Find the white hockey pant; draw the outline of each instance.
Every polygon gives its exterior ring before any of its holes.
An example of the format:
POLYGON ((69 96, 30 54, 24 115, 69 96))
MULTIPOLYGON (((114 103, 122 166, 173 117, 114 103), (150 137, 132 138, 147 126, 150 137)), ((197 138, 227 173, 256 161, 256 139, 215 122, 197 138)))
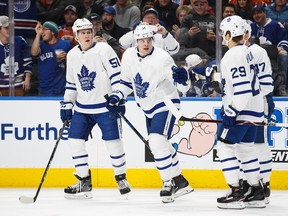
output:
POLYGON ((174 177, 172 167, 173 163, 171 151, 172 149, 170 148, 171 144, 170 143, 167 139, 166 136, 154 133, 153 133, 149 135, 149 145, 152 153, 154 157, 155 163, 158 170, 163 181, 167 181, 171 179, 174 177))
POLYGON ((119 139, 115 140, 109 141, 105 141, 106 147, 108 152, 110 156, 111 161, 114 171, 114 175, 118 175, 126 173, 126 162, 124 149, 123 142, 119 139))

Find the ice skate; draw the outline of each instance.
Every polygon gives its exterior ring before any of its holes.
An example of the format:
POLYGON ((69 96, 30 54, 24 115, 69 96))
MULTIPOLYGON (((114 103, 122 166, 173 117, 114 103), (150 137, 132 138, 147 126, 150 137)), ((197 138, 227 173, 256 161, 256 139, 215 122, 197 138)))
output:
POLYGON ((115 177, 118 187, 120 194, 122 195, 126 194, 127 197, 128 195, 128 194, 131 190, 131 188, 126 178, 126 174, 124 173, 125 174, 117 175, 115 177))
POLYGON ((258 185, 260 186, 251 186, 248 191, 246 196, 245 197, 244 203, 246 207, 253 208, 262 208, 266 207, 265 201, 265 197, 264 190, 262 184, 258 185))
POLYGON ((175 183, 175 193, 174 197, 177 198, 184 195, 188 194, 194 191, 194 190, 190 185, 189 187, 189 183, 181 173, 180 175, 173 178, 173 179, 175 183))
POLYGON ((263 183, 265 198, 265 203, 266 205, 270 203, 270 196, 271 192, 270 187, 270 182, 265 182, 267 183, 263 183))
POLYGON ((218 198, 217 199, 217 207, 223 209, 244 209, 245 207, 243 201, 245 198, 242 191, 239 187, 234 187, 230 185, 229 186, 230 188, 227 194, 222 197, 218 198))
POLYGON ((162 190, 160 192, 160 197, 162 197, 162 202, 165 203, 169 203, 174 202, 175 198, 174 199, 175 187, 174 189, 175 185, 175 184, 173 180, 168 180, 170 181, 164 181, 163 183, 162 190))
POLYGON ((64 189, 64 197, 68 199, 89 199, 93 197, 92 193, 91 174, 89 169, 89 176, 82 178, 75 173, 74 172, 75 177, 79 180, 75 185, 69 186, 68 187, 64 189))

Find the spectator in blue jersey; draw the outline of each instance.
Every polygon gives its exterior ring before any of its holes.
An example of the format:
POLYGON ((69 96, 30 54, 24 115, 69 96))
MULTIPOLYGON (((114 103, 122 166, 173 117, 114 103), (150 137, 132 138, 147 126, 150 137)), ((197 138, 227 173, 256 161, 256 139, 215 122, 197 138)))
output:
POLYGON ((284 29, 288 30, 288 7, 287 0, 275 0, 271 5, 265 8, 266 10, 267 17, 271 18, 273 20, 281 22, 281 24, 286 28, 284 29))
POLYGON ((39 85, 38 89, 41 96, 62 96, 64 95, 66 80, 66 56, 68 52, 73 46, 66 40, 61 39, 57 39, 58 32, 58 28, 57 24, 51 21, 47 21, 42 25, 39 21, 35 28, 36 36, 33 42, 31 49, 31 53, 33 57, 37 57, 38 61, 38 75, 39 85))
MULTIPOLYGON (((14 72, 15 70, 14 77, 14 92, 15 96, 23 96, 30 88, 30 81, 32 70, 32 60, 27 43, 26 43, 25 39, 19 36, 14 36, 14 48, 15 46, 14 55, 14 72)), ((0 16, 0 96, 9 96, 10 79, 9 72, 9 53, 10 55, 9 48, 9 21, 7 16, 0 16)))
MULTIPOLYGON (((287 32, 281 23, 275 21, 270 19, 272 18, 267 18, 266 14, 265 7, 261 5, 256 5, 258 6, 254 7, 252 12, 254 21, 251 25, 252 30, 251 37, 258 40, 260 45, 273 45, 277 47, 278 51, 278 64, 279 70, 277 75, 274 81, 275 87, 274 94, 278 96, 288 96, 286 89, 287 76, 288 68, 288 57, 287 53, 288 49, 288 36, 287 32)), ((275 73, 274 76, 275 78, 275 73)))

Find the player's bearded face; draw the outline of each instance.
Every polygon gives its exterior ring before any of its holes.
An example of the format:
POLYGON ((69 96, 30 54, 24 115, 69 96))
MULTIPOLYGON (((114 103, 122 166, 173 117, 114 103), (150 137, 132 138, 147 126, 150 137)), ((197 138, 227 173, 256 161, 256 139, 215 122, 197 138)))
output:
POLYGON ((149 54, 151 52, 153 45, 153 38, 144 38, 142 39, 138 39, 137 42, 138 47, 140 54, 144 56, 145 55, 149 54))
POLYGON ((78 33, 78 41, 81 46, 82 50, 86 50, 92 46, 93 42, 93 33, 92 29, 85 29, 83 30, 79 30, 78 33))

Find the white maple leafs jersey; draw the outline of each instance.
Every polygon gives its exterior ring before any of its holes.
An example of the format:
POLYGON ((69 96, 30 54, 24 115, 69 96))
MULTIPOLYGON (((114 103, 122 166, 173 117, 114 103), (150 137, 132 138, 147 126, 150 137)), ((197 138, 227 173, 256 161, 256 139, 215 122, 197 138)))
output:
POLYGON ((230 104, 241 113, 237 116, 237 120, 255 121, 262 121, 263 119, 264 104, 263 103, 263 97, 260 91, 259 81, 254 70, 254 62, 252 53, 249 51, 247 46, 242 45, 238 45, 231 48, 227 51, 222 59, 220 64, 223 89, 223 93, 222 100, 224 108, 227 108, 230 104))
POLYGON ((260 83, 260 87, 261 91, 264 96, 269 94, 274 91, 273 90, 274 87, 272 75, 272 69, 271 62, 265 49, 256 44, 252 44, 248 46, 248 49, 251 51, 254 58, 255 65, 257 69, 257 75, 259 79, 260 83))
POLYGON ((75 46, 72 50, 68 52, 67 59, 66 89, 64 96, 64 101, 70 101, 74 103, 75 110, 82 113, 93 114, 107 112, 105 94, 110 94, 111 92, 120 81, 120 62, 115 52, 106 42, 93 43, 93 47, 86 51, 82 51, 79 46, 75 46))
MULTIPOLYGON (((125 99, 133 90, 134 96, 138 106, 140 106, 143 111, 148 118, 152 117, 157 113, 168 110, 164 103, 164 97, 167 97, 172 100, 177 107, 180 108, 180 101, 178 92, 172 77, 172 67, 176 66, 173 59, 167 52, 160 48, 154 46, 151 53, 143 58, 140 57, 136 47, 126 49, 122 57, 121 66, 121 79, 118 91, 121 91, 125 99)), ((178 85, 184 88, 189 88, 189 85, 186 86, 178 85)))

